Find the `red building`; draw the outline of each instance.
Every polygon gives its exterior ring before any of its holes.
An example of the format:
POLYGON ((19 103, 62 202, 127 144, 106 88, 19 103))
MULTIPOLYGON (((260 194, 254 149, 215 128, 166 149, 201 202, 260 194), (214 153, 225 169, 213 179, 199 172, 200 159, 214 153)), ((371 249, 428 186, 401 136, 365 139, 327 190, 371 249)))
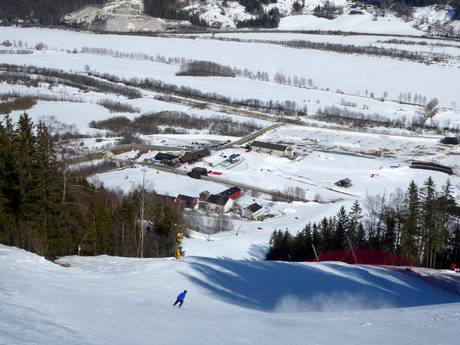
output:
POLYGON ((187 208, 196 209, 198 206, 198 198, 188 196, 180 194, 177 196, 177 200, 183 205, 187 208))
POLYGON ((219 194, 228 198, 235 200, 241 197, 242 193, 241 188, 236 187, 232 187, 220 193, 219 194))

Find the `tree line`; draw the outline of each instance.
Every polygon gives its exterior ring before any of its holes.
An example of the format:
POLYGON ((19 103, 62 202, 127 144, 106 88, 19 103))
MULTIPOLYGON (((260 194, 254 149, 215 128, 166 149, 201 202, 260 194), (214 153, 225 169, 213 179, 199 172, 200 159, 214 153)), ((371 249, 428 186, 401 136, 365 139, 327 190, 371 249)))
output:
POLYGON ((23 21, 27 23, 31 23, 45 25, 59 25, 64 24, 64 16, 87 5, 102 5, 105 0, 30 0, 2 0, 0 3, 0 20, 7 23, 18 23, 19 21, 23 21))
MULTIPOLYGON (((310 49, 335 52, 345 54, 355 54, 381 57, 382 56, 398 59, 402 59, 426 64, 446 62, 450 59, 455 58, 451 55, 442 53, 435 53, 419 52, 393 48, 378 47, 370 45, 366 46, 358 46, 351 44, 345 44, 325 42, 318 42, 303 40, 278 41, 274 40, 247 39, 228 37, 199 37, 202 39, 209 39, 223 41, 247 43, 257 43, 277 45, 287 47, 299 49, 310 49)), ((188 38, 192 39, 193 35, 188 38)))
POLYGON ((396 10, 406 7, 423 7, 435 5, 442 5, 440 6, 449 5, 453 7, 454 13, 454 19, 460 19, 460 0, 357 0, 363 3, 376 6, 383 10, 395 9, 396 10))
POLYGON ((37 104, 36 100, 31 97, 13 97, 8 94, 4 95, 0 95, 0 114, 8 114, 16 110, 26 110, 31 108, 37 104))
POLYGON ((277 3, 277 0, 237 0, 240 5, 244 6, 246 11, 252 13, 259 13, 263 11, 263 5, 274 4, 272 3, 277 3))
POLYGON ((99 121, 91 121, 90 127, 99 129, 108 130, 121 135, 127 132, 144 134, 146 135, 162 133, 178 133, 187 129, 206 130, 211 134, 231 136, 245 136, 262 128, 253 121, 249 122, 238 122, 226 117, 219 116, 211 117, 205 117, 191 116, 184 113, 172 111, 158 112, 160 113, 145 114, 137 117, 131 120, 123 116, 118 116, 99 121))
MULTIPOLYGON (((266 81, 270 80, 269 73, 260 71, 254 72, 247 69, 241 69, 208 61, 186 59, 179 57, 168 57, 158 54, 154 56, 145 53, 133 52, 126 52, 105 48, 83 47, 82 46, 81 53, 88 53, 109 56, 117 58, 123 58, 146 61, 151 61, 159 63, 180 65, 180 70, 176 75, 209 76, 220 76, 231 77, 236 76, 254 80, 266 81)), ((284 76, 284 81, 291 80, 291 78, 279 73, 277 74, 284 76)), ((171 37, 167 35, 162 35, 165 37, 171 37)))
MULTIPOLYGON (((300 106, 294 101, 264 101, 257 99, 235 99, 213 92, 204 92, 200 90, 184 86, 180 86, 166 83, 160 80, 149 78, 132 78, 128 79, 119 77, 115 75, 107 73, 102 73, 91 71, 88 75, 119 84, 120 83, 129 86, 148 90, 152 90, 169 94, 180 95, 186 97, 192 97, 196 99, 235 106, 241 106, 256 110, 259 110, 278 115, 295 116, 307 116, 307 106, 300 106)), ((164 96, 157 96, 158 99, 167 100, 164 96)))
POLYGON ((332 19, 336 18, 336 16, 343 13, 343 7, 337 6, 333 3, 327 0, 327 1, 322 4, 318 4, 314 9, 313 11, 314 15, 318 17, 322 17, 328 19, 332 19))
POLYGON ((198 26, 207 27, 208 26, 207 22, 201 19, 198 13, 190 13, 183 10, 177 0, 143 0, 143 5, 144 13, 150 16, 160 18, 175 20, 186 20, 190 21, 194 25, 198 26))
POLYGON ((48 128, 42 121, 35 125, 27 114, 22 114, 16 125, 7 117, 0 124, 0 243, 19 247, 51 259, 65 255, 100 255, 139 256, 141 227, 140 216, 142 200, 145 200, 144 225, 145 243, 143 256, 170 256, 174 255, 175 236, 182 226, 182 210, 167 205, 153 192, 138 188, 126 195, 121 192, 90 184, 80 173, 69 164, 70 160, 66 148, 58 145, 53 141, 48 128))
POLYGON ((237 22, 237 28, 277 28, 280 22, 281 16, 277 8, 273 8, 268 11, 260 14, 253 18, 242 21, 237 22))
POLYGON ((301 261, 311 261, 322 254, 344 250, 363 250, 370 249, 405 259, 411 264, 437 268, 447 267, 453 262, 460 262, 460 208, 455 204, 455 200, 452 194, 452 186, 449 179, 438 192, 433 181, 429 176, 420 187, 412 181, 405 193, 400 190, 389 196, 380 196, 368 197, 366 201, 366 217, 361 206, 356 200, 348 213, 343 206, 335 217, 323 218, 320 222, 308 223, 303 230, 294 236, 287 231, 276 230, 271 237, 269 250, 266 256, 267 260, 301 261))
MULTIPOLYGON (((188 20, 193 24, 199 26, 208 26, 207 22, 201 19, 198 12, 191 13, 184 10, 180 3, 176 0, 143 0, 144 9, 144 13, 151 16, 156 17, 175 20, 188 20)), ((271 28, 279 26, 280 14, 277 8, 271 9, 265 13, 262 5, 266 5, 272 3, 276 3, 278 0, 238 0, 248 13, 254 14, 254 18, 247 20, 238 22, 236 27, 258 27, 271 28)), ((227 6, 227 1, 224 0, 222 4, 223 8, 227 6)))
POLYGON ((51 85, 64 85, 77 88, 84 91, 97 91, 103 93, 111 93, 131 98, 139 98, 143 95, 139 90, 121 85, 118 85, 99 80, 90 76, 79 74, 69 73, 62 70, 29 66, 23 66, 7 64, 0 64, 0 71, 5 72, 0 74, 0 80, 12 84, 23 84, 27 86, 31 86, 38 87, 41 83, 45 82, 51 85))
POLYGON ((236 75, 232 68, 228 66, 224 66, 213 62, 207 61, 189 61, 181 64, 179 72, 176 73, 176 76, 196 76, 205 77, 209 76, 224 77, 235 77, 236 75))
POLYGON ((427 103, 424 108, 425 116, 416 116, 409 118, 403 116, 392 119, 376 113, 372 114, 366 114, 359 112, 350 110, 346 107, 328 106, 318 109, 316 114, 312 115, 311 118, 322 121, 332 123, 348 126, 355 128, 371 128, 375 127, 396 128, 408 129, 412 131, 427 130, 425 129, 434 130, 442 129, 454 133, 459 133, 460 127, 449 127, 449 123, 444 123, 440 124, 432 118, 437 113, 437 99, 434 98, 427 103))

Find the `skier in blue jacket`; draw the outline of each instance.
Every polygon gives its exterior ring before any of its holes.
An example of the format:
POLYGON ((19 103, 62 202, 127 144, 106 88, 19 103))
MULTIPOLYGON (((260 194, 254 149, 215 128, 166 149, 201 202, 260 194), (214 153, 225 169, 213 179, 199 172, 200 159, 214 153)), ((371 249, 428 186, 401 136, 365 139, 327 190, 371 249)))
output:
POLYGON ((175 306, 179 303, 179 307, 181 307, 183 305, 187 292, 187 290, 184 290, 183 292, 178 295, 174 304, 172 305, 175 306))

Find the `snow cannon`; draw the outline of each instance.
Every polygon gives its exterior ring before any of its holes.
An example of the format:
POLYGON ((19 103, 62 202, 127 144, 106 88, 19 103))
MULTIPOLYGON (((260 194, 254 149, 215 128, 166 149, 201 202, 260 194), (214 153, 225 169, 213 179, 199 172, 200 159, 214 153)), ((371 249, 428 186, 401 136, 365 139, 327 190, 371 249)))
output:
POLYGON ((176 237, 176 241, 178 245, 182 245, 180 244, 182 243, 184 238, 184 234, 180 232, 178 233, 177 233, 176 237))
POLYGON ((180 259, 183 257, 183 253, 181 245, 183 241, 184 237, 184 234, 180 232, 176 234, 176 244, 177 246, 175 252, 175 257, 176 259, 180 259))

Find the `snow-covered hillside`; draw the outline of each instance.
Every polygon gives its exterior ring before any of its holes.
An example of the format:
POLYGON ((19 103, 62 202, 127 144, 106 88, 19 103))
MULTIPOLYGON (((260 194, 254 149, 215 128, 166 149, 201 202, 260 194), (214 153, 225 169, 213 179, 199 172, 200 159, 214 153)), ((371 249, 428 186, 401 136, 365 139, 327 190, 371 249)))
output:
MULTIPOLYGON (((437 6, 417 7, 409 18, 400 15, 390 10, 382 10, 376 7, 349 0, 329 0, 328 2, 337 8, 332 18, 318 17, 315 13, 316 6, 324 6, 326 0, 278 0, 272 3, 261 5, 260 11, 250 11, 237 0, 178 0, 177 4, 180 11, 197 17, 208 26, 215 29, 236 29, 239 22, 256 18, 262 11, 266 13, 273 9, 278 9, 281 19, 279 26, 279 30, 314 30, 413 35, 422 35, 428 32, 433 34, 458 33, 460 26, 460 21, 452 21, 452 9, 447 6, 437 6), (294 3, 304 4, 299 10, 295 8, 294 3)), ((142 0, 108 0, 102 7, 88 6, 68 15, 65 19, 67 23, 73 25, 81 25, 85 28, 107 31, 119 32, 132 31, 163 31, 174 28, 191 26, 189 21, 175 21, 149 17, 143 14, 144 6, 142 0)))
POLYGON ((187 26, 191 24, 185 21, 172 21, 159 18, 153 18, 148 16, 143 13, 143 0, 109 0, 102 7, 90 6, 85 7, 66 16, 65 20, 68 24, 75 25, 79 25, 85 28, 106 31, 120 32, 139 31, 162 31, 172 27, 187 26))
POLYGON ((439 344, 448 345, 457 343, 460 314, 460 296, 441 290, 405 273, 377 267, 353 266, 338 263, 302 264, 272 262, 236 261, 226 259, 190 257, 180 261, 169 259, 127 259, 104 256, 62 258, 61 262, 71 263, 71 267, 65 268, 49 262, 38 256, 10 247, 0 246, 0 343, 6 345, 39 344, 55 345, 59 344, 80 345, 113 344, 201 344, 303 344, 307 341, 312 344, 439 344), (183 309, 172 308, 172 303, 178 293, 185 289, 189 290, 183 309))

